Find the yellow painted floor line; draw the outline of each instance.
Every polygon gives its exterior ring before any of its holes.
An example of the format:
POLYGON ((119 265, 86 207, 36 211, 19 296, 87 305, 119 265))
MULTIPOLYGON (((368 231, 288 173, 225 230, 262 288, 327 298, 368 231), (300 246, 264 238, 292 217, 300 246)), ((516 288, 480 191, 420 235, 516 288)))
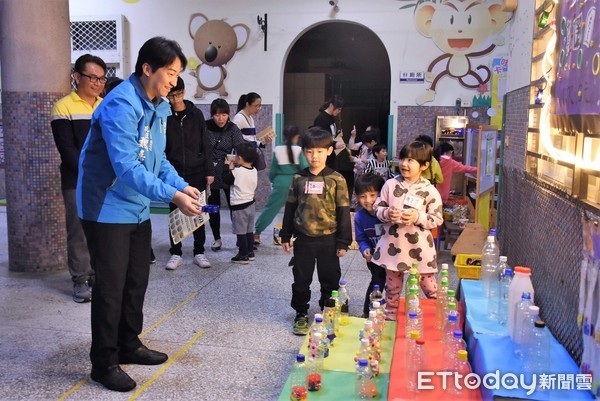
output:
MULTIPOLYGON (((143 332, 141 333, 139 337, 142 338, 163 322, 169 317, 171 316, 194 298, 200 293, 196 291, 170 311, 162 317, 155 323, 143 332)), ((64 401, 90 379, 90 375, 88 374, 81 380, 59 397, 57 401, 64 401)), ((201 331, 193 340, 194 342, 198 337, 205 332, 201 331)), ((190 345, 186 345, 186 349, 190 345)))
POLYGON ((171 358, 147 381, 127 400, 132 401, 136 399, 140 395, 158 378, 165 372, 167 368, 181 357, 185 351, 205 333, 205 331, 201 330, 183 347, 179 350, 175 356, 171 358))

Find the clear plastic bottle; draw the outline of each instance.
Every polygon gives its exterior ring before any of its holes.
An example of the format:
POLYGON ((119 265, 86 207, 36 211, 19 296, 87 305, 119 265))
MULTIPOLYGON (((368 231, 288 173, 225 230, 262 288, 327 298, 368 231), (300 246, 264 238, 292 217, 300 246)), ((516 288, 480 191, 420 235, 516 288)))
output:
POLYGON ((291 389, 290 400, 293 401, 306 401, 308 397, 307 367, 304 354, 298 354, 292 368, 290 375, 290 385, 291 389))
POLYGON ((495 269, 490 279, 490 284, 488 300, 488 315, 490 319, 497 320, 498 316, 498 306, 500 295, 500 280, 504 274, 504 270, 509 267, 507 263, 507 256, 499 256, 499 263, 495 267, 495 269))
POLYGON ((449 343, 453 337, 454 330, 460 330, 459 317, 455 310, 450 309, 446 318, 442 334, 442 338, 441 340, 443 344, 449 343))
POLYGON ((369 296, 370 302, 370 309, 374 308, 373 307, 373 303, 376 302, 380 302, 380 304, 383 298, 383 294, 378 284, 375 284, 372 291, 369 296))
POLYGON ((414 352, 411 356, 409 363, 406 367, 407 369, 407 389, 412 392, 417 391, 418 389, 418 372, 423 371, 425 367, 425 342, 421 339, 416 339, 415 342, 414 352))
POLYGON ((307 365, 307 371, 308 391, 319 391, 322 385, 323 353, 322 334, 317 332, 318 333, 313 333, 309 359, 307 365))
POLYGON ((346 286, 347 282, 343 280, 339 282, 339 287, 338 291, 339 295, 339 299, 341 306, 340 315, 340 319, 339 323, 342 327, 350 324, 349 317, 349 304, 350 298, 348 290, 346 286))
POLYGON ((367 361, 370 357, 371 351, 370 346, 370 342, 368 338, 362 338, 360 341, 360 346, 359 350, 356 355, 355 359, 356 365, 355 367, 358 368, 358 361, 361 359, 367 359, 367 361))
POLYGON ((445 371, 456 371, 457 355, 458 351, 466 349, 466 343, 463 338, 463 332, 460 330, 455 330, 450 341, 450 342, 443 343, 442 352, 443 350, 444 366, 443 367, 445 371))
POLYGON ((404 292, 404 296, 406 297, 408 293, 408 290, 411 285, 411 279, 415 279, 418 284, 419 275, 418 270, 418 265, 417 263, 413 263, 411 268, 409 269, 408 274, 405 278, 406 280, 404 284, 405 287, 404 292))
POLYGON ((410 311, 406 321, 405 334, 406 338, 409 338, 412 331, 417 331, 419 334, 419 338, 423 337, 423 329, 422 325, 419 321, 418 313, 415 311, 410 311))
MULTIPOLYGON (((331 299, 333 299, 335 303, 335 321, 336 323, 340 321, 341 321, 341 304, 339 298, 339 293, 337 290, 333 290, 331 294, 330 300, 331 299)), ((339 336, 339 324, 335 324, 335 334, 339 336)))
MULTIPOLYGON (((419 331, 413 330, 407 338, 407 345, 405 357, 405 366, 408 370, 411 366, 416 357, 415 354, 417 350, 416 341, 420 338, 419 331)), ((416 390, 416 386, 413 388, 411 388, 411 383, 410 381, 407 381, 408 390, 412 391, 416 390)), ((414 382, 412 382, 412 385, 414 385, 414 382)), ((409 371, 406 373, 410 373, 409 371)))
POLYGON ((442 277, 439 288, 437 294, 436 306, 434 326, 435 329, 439 330, 443 329, 444 317, 447 312, 447 297, 448 287, 449 283, 447 277, 442 277))
POLYGON ((383 334, 383 327, 384 321, 383 316, 381 313, 381 306, 376 300, 373 304, 373 310, 370 310, 369 314, 369 318, 373 323, 373 328, 375 336, 380 340, 383 334))
POLYGON ((442 263, 441 267, 440 276, 441 278, 448 277, 448 264, 446 263, 442 263))
MULTIPOLYGON (((416 311, 420 304, 420 298, 418 292, 418 286, 414 283, 408 287, 408 291, 405 297, 405 315, 407 316, 411 308, 416 311)), ((411 279, 411 281, 416 281, 415 279, 411 279)))
POLYGON ((511 283, 509 293, 508 316, 508 329, 510 337, 514 340, 516 334, 515 329, 516 322, 515 317, 515 305, 520 302, 523 292, 529 292, 531 296, 531 301, 534 302, 534 289, 531 280, 531 269, 521 266, 516 266, 513 270, 513 279, 511 283))
POLYGON ((455 297, 455 290, 449 289, 448 288, 447 295, 447 305, 451 304, 449 303, 453 303, 456 305, 459 303, 455 297))
POLYGON ((481 271, 482 280, 483 288, 483 293, 484 297, 489 297, 491 280, 496 270, 496 266, 498 265, 499 261, 499 250, 496 244, 494 235, 489 235, 485 244, 482 250, 481 271))
MULTIPOLYGON (((458 373, 464 378, 467 375, 472 372, 471 366, 468 360, 468 352, 465 350, 458 350, 456 356, 457 362, 454 370, 458 373)), ((460 387, 457 387, 454 383, 451 385, 452 393, 459 394, 465 391, 465 387, 459 383, 460 387)))
POLYGON ((512 268, 505 268, 500 274, 500 290, 497 315, 498 319, 498 323, 504 325, 507 323, 508 315, 508 306, 509 290, 513 275, 512 268))
POLYGON ((407 313, 407 317, 410 312, 416 312, 418 316, 418 327, 420 328, 421 336, 423 336, 424 322, 424 313, 420 305, 420 299, 417 293, 418 290, 414 287, 409 288, 409 298, 407 298, 408 310, 407 308, 408 315, 407 313))
POLYGON ((514 337, 513 335, 514 351, 515 355, 522 358, 522 348, 524 344, 524 337, 522 333, 524 332, 523 321, 524 315, 528 308, 533 305, 531 300, 531 296, 529 292, 523 292, 520 302, 515 305, 514 320, 514 337))
POLYGON ((525 358, 526 354, 525 350, 527 346, 527 342, 531 335, 535 322, 539 320, 539 307, 530 304, 523 312, 520 317, 520 321, 516 325, 517 331, 514 343, 514 354, 521 359, 525 358))
POLYGON ((323 312, 323 320, 324 334, 331 344, 333 344, 333 342, 336 337, 336 330, 337 322, 335 318, 335 300, 331 298, 325 301, 323 312))
MULTIPOLYGON (((458 313, 457 304, 454 302, 449 302, 448 305, 448 310, 447 310, 445 322, 447 322, 448 318, 451 314, 456 316, 456 321, 460 326, 461 320, 461 316, 459 311, 458 313)), ((443 330, 445 331, 445 324, 443 330)))
MULTIPOLYGON (((526 353, 526 358, 525 371, 530 374, 535 374, 539 375, 545 373, 549 373, 548 368, 551 364, 550 341, 550 337, 543 321, 539 320, 534 323, 530 338, 527 340, 526 353)), ((538 385, 540 381, 538 376, 538 385)))
POLYGON ((355 392, 355 396, 354 398, 356 401, 369 400, 377 396, 377 390, 376 385, 368 360, 364 359, 359 359, 356 372, 355 392))
POLYGON ((310 327, 308 345, 308 353, 310 356, 312 341, 313 343, 313 337, 315 333, 321 333, 322 338, 326 338, 327 334, 324 327, 323 318, 323 314, 315 314, 313 323, 310 327))

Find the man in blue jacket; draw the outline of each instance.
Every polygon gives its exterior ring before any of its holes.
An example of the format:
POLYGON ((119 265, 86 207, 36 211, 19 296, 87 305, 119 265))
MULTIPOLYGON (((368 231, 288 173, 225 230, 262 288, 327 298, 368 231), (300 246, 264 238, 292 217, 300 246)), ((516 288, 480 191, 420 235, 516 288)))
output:
POLYGON ((164 98, 176 84, 179 74, 188 62, 178 43, 161 37, 156 37, 147 41, 139 52, 134 74, 109 93, 93 114, 90 131, 83 147, 79 162, 79 173, 76 190, 78 211, 86 236, 92 265, 96 273, 91 309, 92 343, 90 353, 92 365, 91 378, 113 391, 131 391, 137 384, 118 364, 158 365, 169 359, 166 354, 146 348, 139 339, 143 323, 143 303, 149 276, 149 258, 151 242, 150 201, 174 202, 184 214, 191 216, 199 214, 199 191, 180 178, 165 156, 167 116, 171 113, 169 104, 164 98))

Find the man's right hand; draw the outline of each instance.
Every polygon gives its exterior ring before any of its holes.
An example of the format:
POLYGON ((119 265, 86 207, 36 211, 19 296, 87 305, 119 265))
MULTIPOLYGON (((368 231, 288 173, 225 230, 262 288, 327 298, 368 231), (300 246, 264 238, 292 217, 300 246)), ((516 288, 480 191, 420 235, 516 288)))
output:
POLYGON ((175 195, 172 200, 172 201, 180 210, 184 214, 188 216, 195 216, 200 214, 200 209, 201 205, 199 201, 191 197, 180 191, 177 191, 175 195))
POLYGON ((284 242, 286 243, 282 243, 282 247, 284 251, 289 253, 291 250, 291 246, 289 242, 284 242))

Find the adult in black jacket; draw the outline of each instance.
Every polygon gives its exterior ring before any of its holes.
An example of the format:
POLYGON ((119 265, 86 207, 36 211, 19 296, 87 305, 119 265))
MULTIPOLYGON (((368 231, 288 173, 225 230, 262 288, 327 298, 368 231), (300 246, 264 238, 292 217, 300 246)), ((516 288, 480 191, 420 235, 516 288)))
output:
MULTIPOLYGON (((342 110, 344 103, 343 98, 338 95, 334 95, 324 103, 319 110, 319 114, 314 118, 313 126, 319 127, 331 133, 334 140, 339 136, 343 139, 343 132, 341 128, 336 125, 336 120, 342 110)), ((332 152, 327 159, 327 166, 340 173, 345 178, 350 196, 352 196, 354 185, 354 164, 350 157, 349 151, 345 150, 346 144, 342 141, 334 141, 334 149, 338 152, 332 152)))
MULTIPOLYGON (((165 154, 167 158, 177 171, 180 176, 191 185, 201 191, 203 191, 214 182, 215 170, 212 160, 213 149, 208 137, 204 115, 191 101, 184 100, 185 88, 184 82, 180 76, 176 86, 172 88, 167 97, 171 105, 172 115, 168 117, 166 133, 167 138, 165 154)), ((194 264, 206 269, 212 266, 204 254, 205 250, 206 231, 204 225, 193 232, 194 242, 194 264)), ((169 232, 171 246, 170 251, 171 257, 166 266, 166 270, 174 270, 183 263, 181 242, 177 244, 173 244, 173 239, 169 232)), ((171 202, 169 206, 171 211, 175 210, 177 206, 171 202)))

